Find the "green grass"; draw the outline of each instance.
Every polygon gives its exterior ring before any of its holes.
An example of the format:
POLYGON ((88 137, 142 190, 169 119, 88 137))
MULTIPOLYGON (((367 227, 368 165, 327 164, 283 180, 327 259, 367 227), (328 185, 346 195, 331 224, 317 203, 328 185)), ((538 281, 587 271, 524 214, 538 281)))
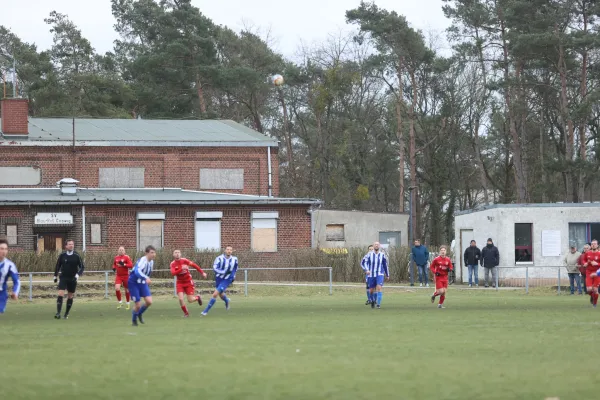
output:
POLYGON ((525 295, 520 292, 469 292, 450 289, 445 311, 431 306, 427 292, 388 291, 384 296, 383 310, 372 310, 364 304, 364 292, 356 290, 337 290, 332 297, 323 289, 276 288, 260 289, 253 286, 250 297, 234 296, 232 310, 226 313, 220 301, 207 318, 201 318, 198 305, 190 305, 191 319, 183 319, 176 300, 169 297, 157 298, 153 307, 145 314, 146 325, 131 328, 129 311, 116 310, 114 301, 77 299, 69 320, 54 320, 55 305, 49 301, 11 303, 0 319, 2 396, 12 400, 41 398, 49 399, 79 398, 96 399, 134 398, 141 399, 202 398, 209 399, 498 399, 593 398, 598 392, 597 363, 599 316, 584 296, 525 295))

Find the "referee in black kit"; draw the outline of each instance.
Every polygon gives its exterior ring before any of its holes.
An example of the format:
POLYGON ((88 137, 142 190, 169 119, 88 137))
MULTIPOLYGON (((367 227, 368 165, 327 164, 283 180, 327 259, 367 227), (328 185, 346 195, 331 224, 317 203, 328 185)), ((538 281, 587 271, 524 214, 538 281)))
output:
POLYGON ((54 276, 54 283, 58 282, 57 312, 55 316, 56 319, 60 319, 63 301, 64 291, 67 290, 68 296, 66 310, 64 315, 64 319, 68 319, 68 315, 73 303, 73 298, 76 290, 78 277, 84 273, 84 266, 83 261, 79 254, 74 251, 75 246, 74 241, 70 239, 66 241, 65 250, 58 258, 54 276))

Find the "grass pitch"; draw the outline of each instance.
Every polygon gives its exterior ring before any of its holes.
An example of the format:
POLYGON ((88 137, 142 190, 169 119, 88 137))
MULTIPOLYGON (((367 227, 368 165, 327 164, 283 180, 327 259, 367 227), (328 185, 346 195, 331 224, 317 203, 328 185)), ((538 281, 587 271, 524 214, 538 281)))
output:
POLYGON ((335 290, 333 297, 310 289, 284 288, 253 289, 250 297, 233 296, 232 310, 226 312, 222 302, 217 303, 207 318, 200 317, 200 306, 190 305, 191 318, 183 319, 177 300, 171 297, 156 298, 153 306, 145 315, 146 324, 135 328, 130 326, 130 312, 116 309, 114 301, 77 299, 69 320, 54 320, 55 304, 49 301, 10 303, 6 313, 0 316, 1 355, 0 380, 4 396, 12 400, 81 398, 94 399, 170 399, 175 398, 238 399, 541 399, 558 396, 561 400, 591 397, 598 393, 597 357, 600 310, 592 309, 586 296, 526 295, 518 292, 458 291, 451 286, 445 310, 439 310, 430 303, 429 292, 386 291, 381 311, 364 305, 365 294, 357 290, 335 290))

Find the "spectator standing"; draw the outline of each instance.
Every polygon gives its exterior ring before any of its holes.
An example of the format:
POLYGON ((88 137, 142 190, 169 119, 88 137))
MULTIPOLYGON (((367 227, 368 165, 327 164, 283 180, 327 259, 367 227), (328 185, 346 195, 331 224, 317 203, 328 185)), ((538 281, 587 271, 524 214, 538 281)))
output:
POLYGON ((414 245, 411 250, 411 254, 413 261, 417 266, 418 270, 418 276, 420 284, 420 288, 424 286, 429 287, 428 278, 428 274, 427 265, 429 261, 429 254, 428 250, 425 245, 421 245, 419 238, 414 241, 414 245))
POLYGON ((485 287, 488 288, 489 286, 489 276, 491 271, 492 277, 492 286, 496 288, 497 272, 497 268, 496 268, 499 264, 499 252, 497 247, 493 245, 493 240, 488 237, 487 244, 481 251, 481 259, 480 263, 485 269, 485 287))
POLYGON ((473 283, 478 288, 478 271, 479 265, 481 258, 481 253, 480 249, 476 245, 476 241, 471 239, 470 246, 464 251, 464 264, 468 267, 468 271, 469 287, 473 287, 473 283))
POLYGON ((587 293, 586 280, 586 267, 584 264, 583 260, 583 256, 591 247, 591 243, 586 243, 584 246, 582 253, 579 260, 578 261, 579 270, 581 274, 581 279, 583 287, 583 292, 587 293))
POLYGON ((580 272, 578 268, 580 258, 582 254, 576 250, 576 245, 570 245, 570 251, 565 255, 564 262, 565 263, 569 278, 570 288, 571 295, 574 295, 575 289, 575 281, 577 284, 578 295, 582 295, 582 289, 581 285, 580 272))

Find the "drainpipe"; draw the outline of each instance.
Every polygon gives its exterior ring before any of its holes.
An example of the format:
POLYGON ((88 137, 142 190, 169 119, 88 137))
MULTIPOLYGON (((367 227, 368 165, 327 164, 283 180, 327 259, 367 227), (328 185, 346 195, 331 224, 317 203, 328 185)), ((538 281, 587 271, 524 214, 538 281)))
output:
POLYGON ((271 155, 271 146, 267 146, 268 162, 268 197, 272 197, 272 174, 271 155))
POLYGON ((82 243, 83 241, 82 247, 82 251, 85 252, 86 250, 86 219, 85 206, 82 206, 82 243))
POLYGON ((315 209, 315 207, 311 207, 308 212, 311 216, 311 248, 316 248, 315 237, 315 223, 314 212, 320 208, 321 204, 319 203, 315 209))

